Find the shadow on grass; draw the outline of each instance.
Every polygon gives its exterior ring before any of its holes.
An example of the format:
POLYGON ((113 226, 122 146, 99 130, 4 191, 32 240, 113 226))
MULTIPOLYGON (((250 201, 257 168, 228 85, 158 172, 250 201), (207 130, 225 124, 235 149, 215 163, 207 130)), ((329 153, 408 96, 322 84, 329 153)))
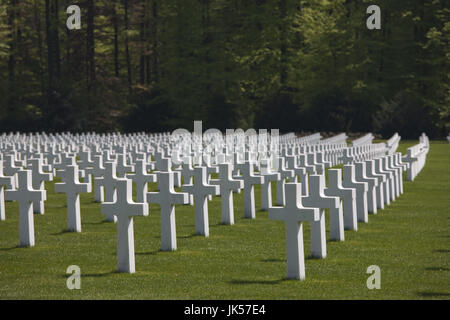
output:
POLYGON ((90 222, 84 223, 82 224, 91 225, 99 225, 109 223, 111 223, 106 220, 103 220, 99 222, 90 222))
POLYGON ((226 223, 220 222, 219 223, 210 225, 210 228, 219 227, 227 226, 231 226, 231 225, 226 223))
POLYGON ((426 271, 450 271, 450 268, 440 267, 428 267, 430 268, 425 268, 426 271))
POLYGON ((184 239, 188 239, 196 237, 202 237, 202 235, 196 233, 192 233, 192 234, 185 236, 177 236, 177 238, 184 239))
MULTIPOLYGON (((114 270, 112 271, 111 271, 103 273, 81 273, 81 278, 96 278, 105 277, 116 274, 122 274, 115 270, 114 270)), ((70 274, 64 274, 60 276, 66 279, 73 275, 70 274)))
POLYGON ((82 274, 81 277, 93 278, 106 277, 111 275, 120 274, 122 274, 121 273, 115 270, 112 271, 104 273, 96 273, 86 274, 82 274))
POLYGON ((12 250, 22 248, 18 245, 16 245, 16 246, 8 248, 0 248, 0 251, 10 251, 12 250))
POLYGON ((282 263, 286 262, 286 259, 264 259, 260 261, 263 262, 281 262, 279 263, 284 262, 282 263))
POLYGON ((320 261, 325 259, 323 258, 318 257, 310 255, 306 257, 305 256, 305 260, 315 260, 320 261))
POLYGON ((71 231, 70 231, 66 229, 62 230, 61 232, 55 233, 50 234, 50 235, 55 236, 64 235, 62 234, 76 233, 71 231))
POLYGON ((163 251, 161 250, 155 250, 157 251, 141 252, 137 252, 134 254, 139 255, 157 255, 159 253, 163 253, 163 251))
POLYGON ((433 250, 434 253, 450 253, 450 250, 446 249, 440 249, 436 250, 433 250))
POLYGON ((418 292, 417 294, 422 297, 430 298, 435 297, 450 297, 450 293, 434 292, 418 292))
POLYGON ((286 278, 281 278, 283 279, 275 280, 233 280, 229 281, 230 284, 237 285, 252 285, 256 284, 267 285, 273 285, 280 284, 283 282, 290 281, 290 280, 286 278))

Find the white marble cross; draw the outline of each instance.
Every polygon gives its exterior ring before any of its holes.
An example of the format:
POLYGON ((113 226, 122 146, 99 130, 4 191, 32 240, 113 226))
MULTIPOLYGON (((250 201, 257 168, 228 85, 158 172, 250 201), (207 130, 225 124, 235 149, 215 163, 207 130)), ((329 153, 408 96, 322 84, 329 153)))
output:
POLYGON ((271 163, 270 159, 262 159, 261 162, 261 174, 264 179, 261 188, 261 207, 263 211, 267 211, 272 205, 272 186, 271 182, 280 180, 281 176, 280 173, 271 170, 271 163))
POLYGON ((264 181, 262 176, 254 174, 254 170, 253 163, 249 161, 245 161, 243 165, 241 165, 241 172, 242 176, 237 178, 243 180, 244 184, 244 218, 254 219, 256 218, 255 205, 254 186, 258 184, 262 184, 264 181))
POLYGON ((183 192, 187 192, 194 195, 195 209, 195 217, 196 233, 200 235, 209 236, 208 204, 208 194, 219 195, 219 186, 211 185, 207 184, 207 174, 206 167, 196 167, 194 170, 194 185, 184 185, 182 188, 183 192))
POLYGON ((306 169, 306 171, 310 174, 316 174, 316 170, 315 166, 309 164, 306 157, 306 154, 300 154, 299 157, 299 166, 306 169))
POLYGON ((403 180, 402 175, 403 169, 403 165, 397 163, 397 158, 398 158, 396 154, 394 154, 388 156, 388 166, 397 172, 396 175, 396 184, 397 182, 396 196, 399 197, 403 192, 403 180))
POLYGON ((46 200, 46 190, 33 190, 32 185, 32 174, 30 170, 22 170, 17 173, 18 190, 6 190, 5 195, 5 199, 13 201, 18 201, 19 205, 19 230, 20 246, 25 247, 33 247, 35 244, 34 223, 33 210, 33 201, 42 201, 46 200))
POLYGON ((343 186, 346 188, 352 188, 356 190, 357 215, 358 222, 362 222, 367 223, 368 221, 367 196, 368 188, 367 183, 363 182, 357 182, 355 179, 355 169, 354 165, 343 165, 343 186))
POLYGON ((157 172, 158 187, 159 191, 157 192, 151 192, 147 193, 147 202, 152 203, 159 204, 161 212, 161 251, 173 251, 177 249, 175 210, 175 204, 189 204, 189 197, 188 193, 178 193, 174 191, 174 172, 157 172))
POLYGON ((12 182, 13 182, 13 178, 12 177, 8 177, 3 175, 3 160, 0 160, 0 221, 4 221, 6 219, 5 208, 5 203, 4 190, 7 189, 11 189, 13 185, 12 182))
POLYGON ((117 156, 117 176, 121 178, 124 177, 127 173, 132 172, 135 170, 133 165, 129 165, 127 164, 127 160, 126 153, 119 153, 117 156))
POLYGON ((93 160, 92 167, 86 169, 86 174, 90 174, 94 177, 93 181, 94 195, 94 201, 99 203, 104 202, 104 188, 102 184, 102 178, 106 171, 103 165, 103 156, 101 155, 95 155, 93 160))
POLYGON ((405 171, 407 171, 408 165, 407 163, 403 163, 402 160, 402 154, 399 152, 396 153, 392 155, 393 159, 394 166, 398 167, 401 171, 400 176, 400 194, 403 194, 403 176, 402 172, 405 171))
POLYGON ((368 188, 367 195, 368 208, 368 212, 373 213, 377 213, 376 198, 376 188, 378 185, 378 180, 375 178, 370 178, 366 176, 366 162, 357 162, 353 165, 355 165, 355 181, 359 182, 363 182, 367 183, 368 188))
POLYGON ((278 161, 278 171, 280 174, 280 178, 277 182, 276 189, 276 204, 280 206, 284 206, 285 202, 285 194, 284 190, 285 180, 289 178, 289 181, 294 181, 295 173, 294 175, 294 170, 290 170, 286 169, 284 157, 278 157, 277 156, 276 161, 278 161))
POLYGON ((233 191, 244 188, 244 182, 241 180, 236 180, 232 178, 232 165, 228 163, 219 164, 219 180, 210 180, 210 184, 219 186, 219 190, 221 197, 221 222, 226 225, 234 225, 234 214, 233 191))
POLYGON ((285 222, 286 228, 286 244, 287 266, 287 278, 301 280, 305 279, 304 247, 303 242, 303 227, 302 222, 307 221, 314 223, 320 219, 319 209, 315 208, 305 208, 302 206, 301 187, 299 183, 288 183, 285 185, 286 199, 286 205, 283 207, 273 207, 269 208, 269 218, 273 220, 281 220, 285 222))
POLYGON ((389 167, 388 161, 388 157, 384 155, 384 157, 379 158, 380 162, 380 165, 384 172, 390 174, 390 180, 389 178, 390 184, 390 199, 391 201, 395 201, 399 189, 397 181, 398 171, 389 167))
MULTIPOLYGON (((98 184, 104 187, 104 202, 114 202, 116 197, 116 184, 118 179, 116 170, 117 166, 115 162, 104 162, 105 170, 102 178, 97 178, 98 184)), ((117 218, 114 216, 106 216, 106 222, 116 222, 117 218)))
MULTIPOLYGON (((183 160, 182 165, 181 174, 183 178, 183 184, 192 184, 193 182, 194 169, 192 165, 192 160, 189 156, 183 160)), ((194 203, 193 196, 189 194, 189 201, 192 206, 194 203)))
POLYGON ((148 189, 148 182, 156 182, 156 174, 148 174, 147 169, 147 165, 145 160, 137 160, 135 166, 135 173, 127 175, 127 178, 131 179, 136 185, 136 201, 139 203, 143 203, 147 201, 146 196, 148 189))
POLYGON ((17 174, 21 169, 21 168, 16 166, 15 160, 15 156, 13 155, 6 155, 3 164, 3 173, 5 176, 12 177, 12 185, 15 189, 16 188, 18 187, 17 174))
POLYGON ((116 199, 114 202, 106 202, 101 205, 101 210, 104 215, 109 216, 113 215, 117 217, 117 252, 118 272, 129 273, 134 273, 135 271, 134 233, 133 216, 148 216, 148 205, 144 203, 135 203, 132 199, 132 181, 125 178, 126 179, 117 179, 116 186, 117 190, 116 199))
POLYGON ((323 164, 324 166, 324 168, 330 168, 332 165, 330 161, 326 161, 324 158, 324 153, 322 152, 317 152, 316 155, 316 159, 318 164, 323 164))
POLYGON ((307 156, 307 160, 308 164, 314 166, 316 174, 320 174, 320 175, 324 173, 324 165, 317 162, 316 159, 316 153, 314 152, 312 153, 308 153, 307 156))
POLYGON ((174 172, 174 186, 177 187, 181 187, 182 183, 181 182, 181 172, 172 170, 172 163, 171 158, 161 158, 159 162, 159 167, 157 167, 157 171, 152 172, 154 173, 163 172, 174 172))
POLYGON ((182 165, 181 174, 183 178, 183 184, 191 184, 193 183, 193 179, 194 169, 192 165, 192 161, 190 157, 187 158, 182 161, 182 165))
POLYGON ((158 171, 164 171, 162 167, 161 168, 162 164, 161 162, 164 157, 165 159, 164 152, 158 145, 158 150, 154 153, 153 157, 155 162, 155 169, 158 171))
POLYGON ((356 194, 356 190, 352 188, 344 188, 342 185, 342 171, 339 169, 328 169, 328 188, 324 190, 325 195, 330 196, 334 196, 338 197, 343 198, 344 228, 347 230, 358 230, 357 221, 356 194))
POLYGON ((305 171, 305 168, 301 168, 301 167, 297 165, 297 157, 295 156, 287 156, 285 157, 286 161, 286 168, 289 170, 293 170, 294 172, 294 176, 291 180, 290 182, 298 182, 298 180, 297 178, 302 175, 305 171))
POLYGON ((75 156, 72 155, 68 153, 61 153, 61 159, 59 163, 54 164, 54 168, 56 169, 63 170, 68 166, 73 165, 71 166, 76 165, 76 161, 75 156))
POLYGON ((348 164, 352 164, 354 160, 354 157, 350 155, 350 149, 348 148, 344 148, 342 152, 343 152, 342 157, 339 158, 339 159, 344 165, 348 164))
POLYGON ((382 175, 385 177, 385 181, 383 182, 384 198, 384 202, 387 206, 388 205, 390 204, 391 194, 391 183, 392 173, 384 171, 382 167, 382 162, 380 158, 379 158, 374 159, 375 166, 374 164, 375 169, 375 173, 378 174, 382 175))
POLYGON ((324 175, 310 175, 310 194, 306 197, 302 197, 302 202, 305 207, 314 208, 320 208, 320 220, 311 222, 311 256, 315 258, 326 258, 326 241, 325 218, 325 208, 330 209, 330 214, 341 215, 332 221, 342 224, 342 210, 339 210, 340 206, 340 199, 336 197, 328 197, 324 195, 325 181, 324 175))
POLYGON ((91 168, 93 164, 93 162, 91 159, 91 151, 86 149, 85 145, 82 145, 77 153, 75 153, 76 157, 78 157, 78 161, 76 162, 78 166, 80 174, 80 177, 85 178, 86 183, 87 181, 91 182, 91 175, 87 172, 90 170, 86 170, 91 168))
POLYGON ((71 165, 64 167, 66 168, 57 174, 62 178, 62 183, 55 183, 55 193, 66 193, 67 213, 67 221, 68 231, 73 232, 81 232, 80 198, 80 193, 91 193, 91 183, 80 183, 78 169, 77 165, 71 165))
MULTIPOLYGON (((386 179, 387 178, 383 175, 379 174, 376 173, 375 166, 375 161, 373 160, 367 160, 365 161, 366 165, 366 176, 369 178, 373 178, 377 180, 376 193, 376 207, 380 209, 384 209, 384 186, 386 179)), ((374 213, 376 213, 376 210, 374 210, 374 213)))
MULTIPOLYGON (((33 189, 38 190, 45 190, 45 181, 53 181, 53 173, 44 173, 43 168, 42 159, 38 158, 38 159, 30 159, 30 165, 29 169, 31 169, 32 173, 32 185, 33 189)), ((34 213, 44 214, 45 209, 44 208, 44 201, 35 201, 33 204, 33 209, 34 213)))
MULTIPOLYGON (((214 174, 218 173, 218 166, 214 165, 213 164, 211 155, 207 154, 204 154, 203 159, 203 164, 207 169, 207 183, 210 184, 211 176, 211 174, 216 173, 214 174)), ((212 194, 211 194, 209 195, 208 196, 208 200, 212 201, 212 194)))
POLYGON ((293 170, 295 175, 295 179, 291 181, 294 182, 298 182, 297 178, 301 178, 300 179, 302 190, 302 195, 306 196, 307 195, 309 194, 309 183, 308 176, 306 168, 301 167, 297 165, 296 156, 287 156, 286 159, 287 163, 287 167, 289 170, 293 170))

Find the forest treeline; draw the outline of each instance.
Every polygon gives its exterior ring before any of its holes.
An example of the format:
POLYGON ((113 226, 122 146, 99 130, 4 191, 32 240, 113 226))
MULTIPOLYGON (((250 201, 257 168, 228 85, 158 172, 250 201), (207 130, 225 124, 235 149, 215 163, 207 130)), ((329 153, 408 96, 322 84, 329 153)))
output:
POLYGON ((0 0, 0 131, 93 131, 158 132, 181 128, 192 129, 194 120, 204 120, 203 128, 276 128, 282 131, 373 132, 388 136, 397 131, 403 138, 417 138, 422 131, 435 138, 446 136, 450 128, 449 50, 450 30, 450 10, 446 0, 376 1, 382 12, 382 30, 368 30, 366 26, 367 8, 373 1, 359 0, 83 0, 0 0), (66 27, 67 7, 75 4, 81 8, 81 30, 70 30, 66 27))

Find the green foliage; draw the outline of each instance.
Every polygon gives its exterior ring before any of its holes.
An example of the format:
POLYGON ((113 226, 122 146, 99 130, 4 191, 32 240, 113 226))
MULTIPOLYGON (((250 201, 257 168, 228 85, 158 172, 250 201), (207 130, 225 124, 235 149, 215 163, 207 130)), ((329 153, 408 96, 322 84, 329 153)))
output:
POLYGON ((237 0, 233 1, 217 0, 82 0, 78 2, 82 10, 82 30, 70 31, 65 29, 66 9, 71 1, 39 0, 0 0, 0 125, 3 130, 84 130, 165 131, 178 127, 192 128, 192 120, 203 120, 205 127, 279 128, 283 131, 374 131, 388 135, 400 130, 415 138, 419 135, 419 122, 397 121, 401 126, 387 125, 389 129, 381 127, 380 112, 390 108, 385 102, 393 101, 405 91, 417 93, 422 105, 414 104, 430 121, 425 129, 430 137, 444 136, 450 123, 449 52, 450 11, 443 0, 428 1, 418 0, 405 2, 383 0, 378 3, 382 11, 382 30, 367 30, 366 25, 368 1, 344 0, 237 0), (92 11, 94 22, 87 19, 92 11), (146 120, 135 118, 146 114, 146 120))

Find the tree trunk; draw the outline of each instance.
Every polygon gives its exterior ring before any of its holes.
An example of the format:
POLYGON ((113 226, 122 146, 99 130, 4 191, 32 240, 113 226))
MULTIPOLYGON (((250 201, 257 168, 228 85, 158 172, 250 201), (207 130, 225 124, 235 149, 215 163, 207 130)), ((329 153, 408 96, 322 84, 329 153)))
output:
POLYGON ((8 21, 9 27, 11 31, 9 37, 10 41, 9 42, 9 47, 8 70, 8 78, 11 84, 15 79, 15 70, 16 62, 15 58, 16 50, 16 43, 15 39, 16 29, 15 23, 17 6, 16 5, 16 0, 11 0, 10 5, 8 9, 8 21))
POLYGON ((38 74, 41 85, 42 91, 43 93, 45 90, 45 85, 44 76, 43 63, 44 65, 43 58, 42 34, 42 29, 40 11, 40 5, 38 0, 34 0, 34 20, 36 29, 37 37, 36 42, 37 40, 38 56, 39 65, 38 70, 38 74))
POLYGON ((54 17, 54 22, 52 25, 52 29, 54 39, 55 51, 55 55, 54 57, 55 61, 55 66, 56 76, 58 80, 61 78, 61 67, 60 52, 59 31, 59 4, 58 0, 55 0, 54 3, 53 11, 54 17))
POLYGON ((152 35, 153 39, 152 50, 153 60, 152 58, 153 67, 152 65, 153 74, 151 78, 153 82, 158 83, 159 79, 159 72, 158 51, 158 5, 157 0, 153 0, 152 13, 152 35))
POLYGON ((140 24, 140 41, 139 45, 140 49, 140 84, 145 84, 146 68, 146 29, 145 22, 147 14, 146 13, 147 9, 147 5, 146 0, 142 5, 142 12, 140 24))
POLYGON ((129 38, 128 34, 129 28, 129 18, 128 13, 129 9, 128 4, 128 0, 124 0, 125 18, 125 46, 126 62, 128 79, 129 91, 131 91, 132 79, 131 68, 131 64, 129 48, 129 38))
POLYGON ((280 16, 280 47, 280 82, 281 88, 283 91, 286 87, 288 74, 287 69, 287 50, 288 46, 287 41, 287 27, 288 29, 287 20, 287 0, 280 0, 279 4, 280 16))
POLYGON ((204 93, 206 97, 210 97, 212 84, 211 83, 211 52, 212 36, 210 30, 210 0, 203 0, 202 26, 203 30, 203 45, 204 49, 205 77, 205 91, 204 93))
POLYGON ((113 5, 113 18, 114 38, 114 73, 117 78, 120 76, 119 57, 119 46, 118 42, 119 32, 118 26, 117 5, 117 0, 114 0, 113 5))
POLYGON ((95 9, 93 0, 88 0, 87 3, 88 10, 87 17, 87 69, 88 91, 91 87, 96 78, 95 61, 95 50, 94 27, 94 9, 95 9))

